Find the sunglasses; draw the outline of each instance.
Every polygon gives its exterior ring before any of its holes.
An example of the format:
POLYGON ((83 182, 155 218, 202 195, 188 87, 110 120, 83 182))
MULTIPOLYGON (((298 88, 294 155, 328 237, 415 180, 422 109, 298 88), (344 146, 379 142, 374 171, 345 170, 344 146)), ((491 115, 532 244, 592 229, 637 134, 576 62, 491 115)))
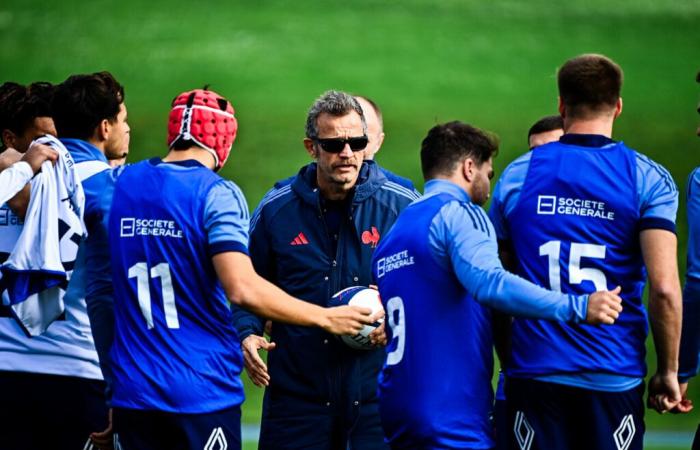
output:
POLYGON ((318 143, 324 151, 331 153, 341 153, 347 143, 353 152, 364 150, 368 143, 368 136, 359 136, 361 137, 337 138, 314 138, 314 141, 318 143))

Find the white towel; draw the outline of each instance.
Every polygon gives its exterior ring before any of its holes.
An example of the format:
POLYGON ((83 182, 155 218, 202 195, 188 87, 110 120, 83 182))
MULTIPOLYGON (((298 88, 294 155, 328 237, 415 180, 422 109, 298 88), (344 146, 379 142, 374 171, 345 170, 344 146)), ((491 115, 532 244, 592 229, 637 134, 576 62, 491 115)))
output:
POLYGON ((48 326, 64 312, 63 298, 64 289, 71 274, 80 242, 86 233, 83 221, 84 193, 80 182, 75 173, 75 164, 69 152, 56 138, 45 136, 36 141, 53 147, 60 154, 55 166, 47 161, 42 166, 42 171, 31 181, 31 196, 22 231, 8 258, 1 267, 0 289, 7 292, 2 296, 11 306, 18 321, 28 335, 38 335, 45 331, 48 326))

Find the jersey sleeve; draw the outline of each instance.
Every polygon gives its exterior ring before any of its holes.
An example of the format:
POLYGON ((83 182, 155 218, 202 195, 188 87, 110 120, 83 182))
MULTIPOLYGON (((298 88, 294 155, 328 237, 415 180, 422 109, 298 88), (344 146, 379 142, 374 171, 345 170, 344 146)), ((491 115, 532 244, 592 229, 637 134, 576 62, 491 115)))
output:
POLYGON ((640 220, 639 230, 652 229, 663 229, 676 233, 676 216, 678 208, 678 190, 674 181, 669 173, 665 168, 643 155, 637 153, 637 189, 639 202, 640 220))
POLYGON ((0 204, 3 204, 16 195, 30 181, 34 174, 30 165, 23 161, 18 161, 0 173, 0 204))
POLYGON ((498 256, 494 229, 482 209, 476 205, 451 202, 443 207, 431 224, 430 237, 430 245, 436 260, 447 258, 454 272, 466 290, 479 302, 513 315, 533 318, 577 322, 585 320, 587 307, 588 296, 567 295, 547 290, 506 271, 502 266, 498 256))
POLYGON ((700 273, 698 269, 700 265, 700 168, 696 168, 689 177, 687 189, 687 218, 689 234, 688 239, 686 280, 683 292, 683 320, 680 350, 679 381, 684 382, 696 375, 700 369, 700 273))
POLYGON ((211 188, 206 198, 204 217, 205 227, 208 238, 210 256, 227 251, 234 251, 248 254, 248 231, 250 219, 247 203, 241 190, 233 183, 229 181, 221 181, 211 188))

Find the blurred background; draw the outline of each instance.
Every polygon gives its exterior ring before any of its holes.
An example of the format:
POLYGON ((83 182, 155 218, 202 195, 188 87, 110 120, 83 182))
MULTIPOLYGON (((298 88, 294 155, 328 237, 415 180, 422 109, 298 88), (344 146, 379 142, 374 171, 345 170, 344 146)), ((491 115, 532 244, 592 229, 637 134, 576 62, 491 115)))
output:
MULTIPOLYGON (((239 0, 186 2, 125 0, 118 2, 65 0, 58 2, 27 0, 4 0, 0 6, 0 82, 63 81, 69 74, 109 70, 125 87, 131 134, 130 162, 166 153, 166 120, 171 100, 177 93, 206 85, 233 101, 240 128, 232 155, 221 174, 242 186, 252 210, 275 180, 288 177, 310 160, 302 145, 306 113, 313 100, 327 89, 339 89, 370 96, 384 111, 386 141, 376 160, 422 187, 418 155, 419 144, 429 128, 437 123, 458 119, 496 133, 501 139, 501 151, 495 162, 496 175, 527 148, 526 133, 531 124, 542 116, 556 113, 556 68, 567 59, 584 52, 604 53, 619 63, 625 71, 623 114, 616 123, 615 136, 668 168, 682 192, 691 169, 700 163, 700 141, 694 134, 700 119, 696 112, 700 89, 694 78, 700 67, 700 3, 696 0, 574 0, 555 2, 540 0, 418 0, 384 1, 239 0)), ((686 416, 647 414, 647 449, 688 448, 700 416, 696 411, 686 416)), ((245 446, 254 448, 260 411, 261 390, 249 386, 244 412, 245 446)), ((679 263, 684 274, 686 233, 683 193, 679 218, 679 263)), ((652 350, 648 359, 652 373, 656 362, 652 350)), ((697 388, 691 395, 699 403, 697 388)))

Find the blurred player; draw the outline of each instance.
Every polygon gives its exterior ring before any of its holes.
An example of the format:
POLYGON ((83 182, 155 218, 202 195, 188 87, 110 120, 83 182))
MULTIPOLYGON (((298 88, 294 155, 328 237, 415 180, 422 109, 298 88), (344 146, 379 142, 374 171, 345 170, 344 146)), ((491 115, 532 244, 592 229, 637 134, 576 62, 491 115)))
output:
POLYGON ((560 137, 564 134, 563 125, 563 118, 559 115, 555 115, 551 116, 547 116, 542 118, 532 125, 528 132, 528 144, 530 150, 538 146, 546 144, 550 142, 558 141, 560 137))
MULTIPOLYGON (((0 388, 3 393, 0 397, 0 419, 3 429, 0 447, 9 450, 49 448, 71 449, 89 448, 89 433, 107 426, 107 410, 104 394, 104 385, 90 331, 84 299, 67 294, 63 298, 66 313, 41 335, 29 338, 12 317, 10 307, 0 307, 0 388)), ((25 152, 23 159, 30 158, 35 149, 26 150, 29 143, 40 136, 56 133, 51 111, 51 103, 54 87, 47 83, 35 83, 25 87, 15 83, 4 83, 0 89, 0 127, 4 145, 25 152)), ((22 230, 22 220, 4 204, 0 210, 0 249, 2 262, 9 256, 22 230)), ((28 185, 15 199, 20 210, 26 211, 30 193, 28 185)))
POLYGON ((308 326, 314 325, 334 333, 354 333, 369 321, 368 311, 345 307, 327 309, 292 298, 256 274, 248 256, 248 209, 243 195, 236 185, 215 174, 226 163, 237 129, 232 105, 213 91, 194 90, 179 95, 173 102, 168 124, 169 153, 162 159, 155 158, 125 167, 117 179, 109 222, 109 235, 115 298, 115 339, 110 353, 114 375, 112 404, 115 441, 123 450, 240 448, 240 408, 244 395, 239 375, 243 364, 238 337, 232 325, 229 301, 272 319, 308 326))
MULTIPOLYGON (((383 116, 381 110, 375 101, 367 97, 358 95, 353 96, 361 106, 366 121, 367 129, 368 144, 365 150, 365 160, 374 160, 374 157, 381 147, 384 141, 385 135, 383 125, 383 116)), ((395 174, 387 169, 379 166, 382 172, 390 182, 394 182, 415 192, 415 188, 411 180, 395 174)))
MULTIPOLYGON (((307 116, 305 147, 314 162, 302 168, 290 184, 278 185, 263 198, 251 221, 251 257, 258 272, 286 292, 324 306, 335 292, 350 286, 371 284, 371 255, 401 210, 418 196, 414 192, 388 180, 373 161, 363 161, 368 139, 363 110, 352 96, 344 92, 328 91, 315 101, 307 116)), ((378 412, 375 382, 384 357, 383 349, 360 351, 351 349, 321 330, 273 323, 272 338, 277 347, 268 356, 269 372, 257 352, 260 348, 270 350, 272 345, 263 338, 263 323, 259 317, 240 312, 236 319, 248 371, 254 383, 266 386, 259 444, 261 449, 335 448, 368 449, 385 448, 378 412)), ((374 335, 383 342, 383 330, 374 335)))
MULTIPOLYGON (((109 165, 109 161, 126 157, 129 150, 130 134, 123 86, 108 72, 73 75, 57 86, 53 101, 54 119, 59 138, 73 157, 85 194, 84 218, 88 235, 81 245, 68 293, 72 299, 86 303, 92 332, 100 361, 100 365, 107 385, 107 403, 110 397, 111 373, 108 355, 113 333, 113 289, 108 246, 108 228, 107 224, 116 174, 109 165)), ((111 441, 111 429, 107 426, 93 429, 92 441, 101 446, 109 445, 111 441)))
POLYGON ((481 207, 489 197, 490 179, 493 175, 492 158, 497 149, 496 141, 482 131, 461 122, 451 122, 431 128, 421 146, 421 162, 426 185, 426 195, 404 210, 375 253, 373 267, 387 315, 389 345, 385 364, 379 380, 380 410, 385 435, 392 448, 402 449, 427 448, 493 448, 493 437, 488 418, 493 398, 491 379, 493 365, 491 317, 488 305, 513 314, 575 322, 612 323, 618 315, 620 299, 613 293, 573 296, 548 291, 505 271, 500 264, 494 230, 481 207))
POLYGON ((668 411, 680 401, 677 378, 681 309, 676 256, 675 220, 678 195, 674 182, 666 170, 648 158, 611 139, 613 123, 622 111, 621 89, 623 73, 617 64, 602 55, 583 55, 567 61, 558 71, 559 110, 564 120, 565 134, 556 142, 540 146, 513 162, 504 172, 494 192, 491 213, 499 240, 506 241, 502 251, 517 257, 519 274, 539 284, 564 293, 579 294, 594 288, 600 290, 621 285, 624 311, 612 328, 518 319, 514 320, 507 369, 506 399, 508 406, 511 449, 642 449, 643 438, 646 314, 641 298, 648 270, 649 290, 649 312, 658 358, 658 370, 649 384, 649 405, 660 411, 668 411))
MULTIPOLYGON (((693 409, 693 403, 687 396, 688 383, 691 378, 697 375, 700 368, 700 168, 695 168, 689 176, 687 187, 687 205, 688 239, 686 280, 683 292, 683 321, 679 369, 679 378, 682 400, 675 411, 686 413, 693 409)), ((693 449, 700 448, 700 425, 694 439, 693 449)), ((700 71, 695 79, 700 84, 700 71)), ((700 125, 697 130, 697 134, 700 138, 700 125)), ((700 114, 700 103, 697 110, 700 114)))

